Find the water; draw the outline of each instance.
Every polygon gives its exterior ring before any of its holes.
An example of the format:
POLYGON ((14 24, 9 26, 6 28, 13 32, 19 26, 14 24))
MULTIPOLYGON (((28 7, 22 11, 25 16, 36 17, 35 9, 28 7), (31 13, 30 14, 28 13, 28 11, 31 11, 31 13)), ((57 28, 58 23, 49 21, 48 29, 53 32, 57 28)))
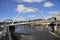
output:
POLYGON ((34 32, 35 31, 39 31, 35 28, 34 28, 27 26, 18 26, 16 27, 15 28, 15 32, 17 33, 28 34, 29 34, 33 31, 34 32))

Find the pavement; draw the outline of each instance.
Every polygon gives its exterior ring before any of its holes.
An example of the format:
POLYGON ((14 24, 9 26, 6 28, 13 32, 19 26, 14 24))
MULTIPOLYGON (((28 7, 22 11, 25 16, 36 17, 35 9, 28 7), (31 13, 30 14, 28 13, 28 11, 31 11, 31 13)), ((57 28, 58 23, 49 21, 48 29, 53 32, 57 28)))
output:
MULTIPOLYGON (((27 35, 20 35, 23 37, 19 39, 22 40, 58 40, 58 38, 50 33, 46 31, 42 30, 40 31, 32 31, 31 34, 27 35)), ((3 40, 7 40, 8 39, 5 39, 9 37, 4 37, 3 40)), ((2 40, 2 39, 1 38, 1 40, 2 40)), ((15 39, 14 38, 14 40, 15 40, 15 39)))
POLYGON ((57 40, 59 39, 50 33, 46 31, 35 31, 37 32, 32 32, 31 35, 22 35, 22 39, 20 40, 57 40))

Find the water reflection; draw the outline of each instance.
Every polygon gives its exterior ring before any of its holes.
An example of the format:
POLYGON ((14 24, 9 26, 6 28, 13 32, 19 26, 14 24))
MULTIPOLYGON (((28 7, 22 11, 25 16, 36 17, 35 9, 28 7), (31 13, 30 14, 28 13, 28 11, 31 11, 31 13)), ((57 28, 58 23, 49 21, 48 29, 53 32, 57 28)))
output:
POLYGON ((35 28, 34 28, 27 26, 18 26, 16 27, 15 28, 15 32, 18 33, 23 33, 27 34, 32 32, 33 30, 33 32, 38 30, 35 28))
POLYGON ((15 32, 18 33, 27 33, 28 29, 27 26, 18 26, 16 27, 15 28, 15 32))

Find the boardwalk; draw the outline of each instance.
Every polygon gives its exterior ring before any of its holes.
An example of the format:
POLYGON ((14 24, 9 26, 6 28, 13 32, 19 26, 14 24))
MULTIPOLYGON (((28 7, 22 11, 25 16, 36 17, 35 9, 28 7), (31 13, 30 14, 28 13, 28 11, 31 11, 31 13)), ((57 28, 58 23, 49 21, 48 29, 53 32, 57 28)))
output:
MULTIPOLYGON (((42 31, 44 30, 40 31, 35 31, 30 33, 32 34, 28 35, 21 35, 22 37, 23 38, 19 40, 58 40, 57 37, 54 36, 50 33, 46 31, 42 31)), ((4 38, 4 40, 5 40, 5 39, 4 38)))
POLYGON ((58 40, 57 37, 54 36, 48 32, 44 31, 35 31, 37 32, 32 32, 32 34, 30 35, 24 35, 22 39, 20 40, 58 40))

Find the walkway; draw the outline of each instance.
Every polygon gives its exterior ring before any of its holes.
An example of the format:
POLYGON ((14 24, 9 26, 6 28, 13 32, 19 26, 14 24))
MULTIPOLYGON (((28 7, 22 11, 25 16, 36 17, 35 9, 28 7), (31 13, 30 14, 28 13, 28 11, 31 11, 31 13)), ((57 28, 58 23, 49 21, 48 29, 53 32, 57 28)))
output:
MULTIPOLYGON (((41 30, 41 31, 30 32, 32 33, 29 35, 21 35, 22 37, 23 38, 19 40, 58 40, 57 37, 54 36, 50 33, 46 31, 41 30)), ((2 40, 7 40, 5 38, 2 40)))
POLYGON ((44 31, 35 31, 37 32, 32 32, 32 34, 30 35, 24 35, 22 39, 20 40, 58 40, 57 37, 53 36, 51 33, 44 31))

